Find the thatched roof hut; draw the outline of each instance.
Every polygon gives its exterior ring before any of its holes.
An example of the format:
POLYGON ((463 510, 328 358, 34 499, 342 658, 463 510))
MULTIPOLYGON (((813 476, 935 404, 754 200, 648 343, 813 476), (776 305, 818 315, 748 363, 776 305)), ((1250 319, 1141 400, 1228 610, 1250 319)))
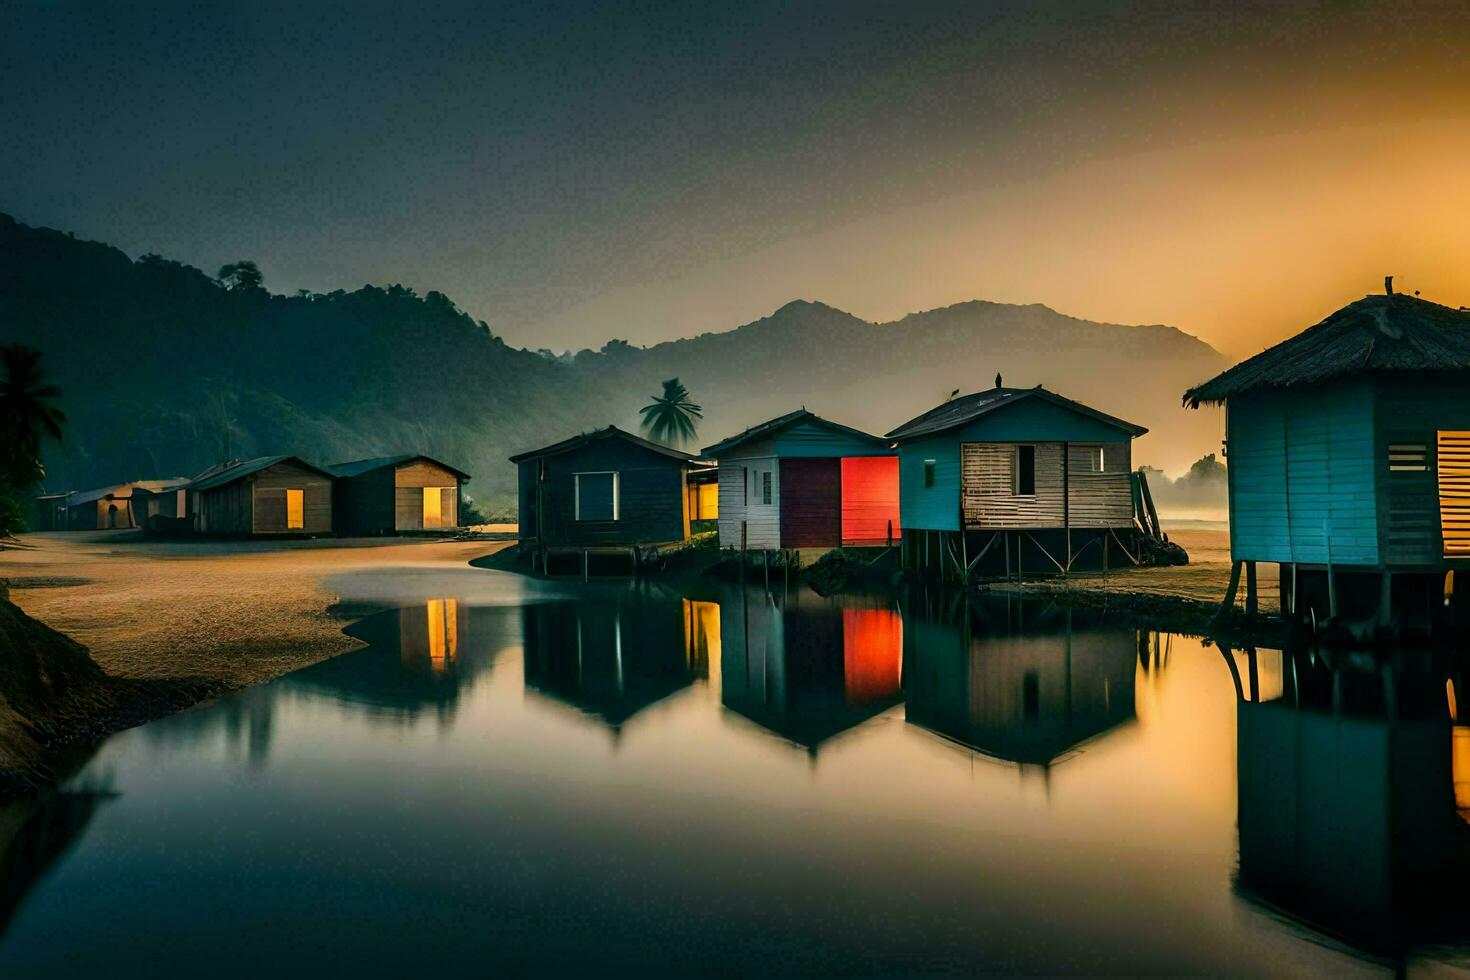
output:
POLYGON ((1470 370, 1470 310, 1456 309, 1405 294, 1369 295, 1338 310, 1314 326, 1238 364, 1213 379, 1184 392, 1184 404, 1189 407, 1223 403, 1227 398, 1261 389, 1305 386, 1373 372, 1470 370))

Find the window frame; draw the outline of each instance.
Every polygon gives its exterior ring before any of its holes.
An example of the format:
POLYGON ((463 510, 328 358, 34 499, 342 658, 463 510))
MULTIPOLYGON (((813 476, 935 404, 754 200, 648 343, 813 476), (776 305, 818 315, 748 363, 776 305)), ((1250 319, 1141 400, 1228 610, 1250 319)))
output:
POLYGON ((1036 497, 1036 444, 1015 444, 1012 456, 1012 495, 1016 497, 1032 498, 1036 497), (1029 451, 1030 459, 1030 492, 1022 492, 1022 465, 1023 451, 1029 451))
POLYGON ((923 459, 921 465, 922 488, 926 489, 933 488, 937 482, 937 459, 923 459))
POLYGON ((598 470, 596 471, 578 471, 573 473, 574 483, 574 522, 599 523, 617 522, 621 519, 620 500, 620 470, 598 470), (586 476, 601 476, 608 475, 612 477, 612 518, 600 517, 583 518, 582 514, 581 493, 581 477, 586 476))

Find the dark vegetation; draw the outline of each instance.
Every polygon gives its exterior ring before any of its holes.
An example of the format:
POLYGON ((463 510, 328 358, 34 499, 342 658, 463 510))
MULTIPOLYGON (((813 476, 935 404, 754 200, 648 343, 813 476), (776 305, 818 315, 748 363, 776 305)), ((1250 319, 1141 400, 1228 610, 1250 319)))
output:
POLYGON ((4 581, 0 579, 0 798, 50 783, 53 777, 52 765, 67 748, 177 710, 218 692, 218 687, 199 681, 160 682, 118 679, 105 674, 81 644, 31 618, 10 602, 4 581))
POLYGON ((1209 444, 1218 437, 1215 419, 1177 409, 1179 392, 1223 366, 1217 351, 1170 326, 1126 327, 1081 321, 1042 307, 973 302, 876 325, 819 303, 795 302, 748 326, 642 349, 619 341, 566 358, 510 347, 439 292, 375 286, 323 294, 273 295, 250 261, 233 262, 216 277, 154 254, 133 260, 116 248, 0 217, 0 342, 21 342, 42 351, 51 376, 67 395, 68 438, 47 460, 46 489, 83 489, 129 479, 190 475, 223 457, 292 452, 321 463, 399 452, 428 452, 472 473, 471 490, 487 514, 509 511, 516 477, 507 455, 611 423, 634 429, 647 392, 676 377, 706 406, 699 436, 707 442, 803 404, 859 427, 880 431, 931 406, 951 390, 986 388, 998 369, 1014 384, 1042 383, 1151 426, 1161 447, 1209 444))

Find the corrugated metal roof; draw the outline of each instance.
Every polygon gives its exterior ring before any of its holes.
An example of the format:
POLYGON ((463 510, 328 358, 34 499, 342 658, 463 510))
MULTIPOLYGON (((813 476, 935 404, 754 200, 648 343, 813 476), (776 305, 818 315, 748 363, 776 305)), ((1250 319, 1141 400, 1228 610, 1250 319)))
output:
POLYGON ((539 449, 528 451, 509 457, 509 462, 518 463, 532 459, 563 453, 577 449, 599 440, 610 438, 619 438, 646 449, 682 461, 691 461, 695 459, 693 455, 644 439, 613 426, 608 426, 604 428, 581 434, 539 449))
POLYGON ((228 484, 244 477, 261 471, 279 463, 288 461, 331 478, 332 474, 295 456, 287 455, 274 455, 255 458, 211 467, 186 485, 187 490, 204 491, 228 484))
POLYGON ((716 456, 726 453, 744 443, 774 434, 796 424, 805 422, 820 426, 879 446, 887 444, 881 437, 825 419, 803 408, 777 417, 749 428, 716 444, 705 448, 702 452, 704 456, 716 456))
POLYGON ((417 460, 424 460, 448 470, 464 480, 470 480, 470 475, 457 468, 432 457, 422 454, 403 454, 332 464, 326 467, 329 472, 338 477, 353 477, 385 467, 394 467, 417 460))
POLYGON ((887 434, 890 439, 901 440, 939 433, 971 422, 994 411, 1005 409, 1026 399, 1038 398, 1129 432, 1134 438, 1148 432, 1146 428, 1107 414, 1038 386, 1030 389, 1020 389, 999 387, 952 399, 905 423, 887 434))
POLYGON ((1316 384, 1335 379, 1373 372, 1470 370, 1470 313, 1404 294, 1371 295, 1343 307, 1312 327, 1232 367, 1216 377, 1183 393, 1185 406, 1222 402, 1228 398, 1254 390, 1316 384))

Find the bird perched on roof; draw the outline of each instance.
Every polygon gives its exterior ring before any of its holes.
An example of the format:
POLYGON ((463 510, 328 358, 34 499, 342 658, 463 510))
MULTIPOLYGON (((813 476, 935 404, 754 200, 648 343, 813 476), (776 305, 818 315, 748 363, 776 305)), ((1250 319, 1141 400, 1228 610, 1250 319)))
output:
POLYGON ((959 395, 960 389, 956 388, 951 392, 946 400, 952 400, 959 395))
POLYGON ((1002 376, 1000 372, 998 372, 995 377, 995 387, 998 389, 1002 387, 1002 376))

